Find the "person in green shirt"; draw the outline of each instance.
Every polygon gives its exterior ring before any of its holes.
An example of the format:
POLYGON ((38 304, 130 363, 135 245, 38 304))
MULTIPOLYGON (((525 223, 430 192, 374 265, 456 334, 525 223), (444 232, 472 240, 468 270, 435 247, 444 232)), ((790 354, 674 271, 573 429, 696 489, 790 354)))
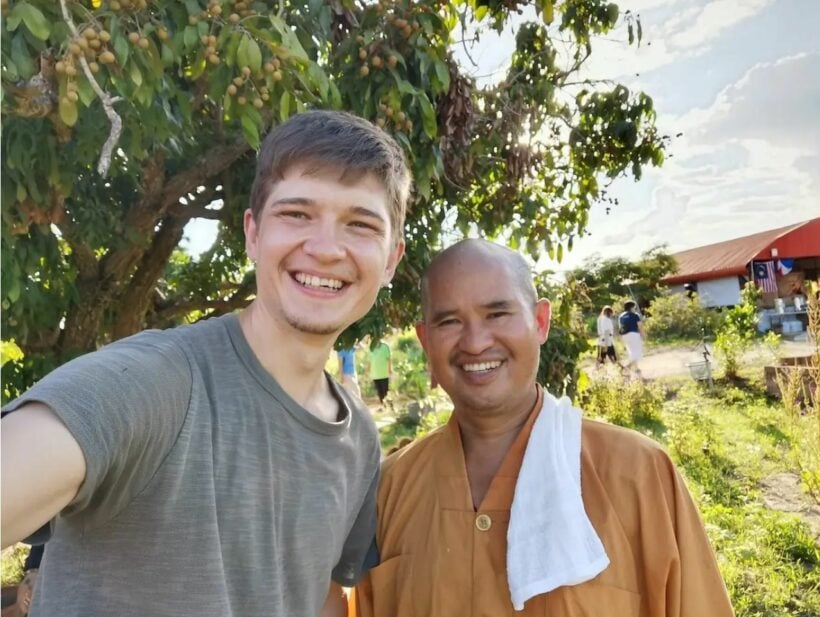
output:
POLYGON ((389 345, 383 341, 379 341, 370 351, 369 371, 381 404, 383 405, 389 390, 389 380, 392 373, 391 351, 389 345))

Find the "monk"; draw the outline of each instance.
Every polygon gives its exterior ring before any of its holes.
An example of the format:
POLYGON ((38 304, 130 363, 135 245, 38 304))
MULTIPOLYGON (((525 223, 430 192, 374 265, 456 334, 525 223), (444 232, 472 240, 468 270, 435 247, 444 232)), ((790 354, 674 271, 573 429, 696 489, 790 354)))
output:
POLYGON ((435 257, 422 281, 423 320, 416 328, 436 379, 453 401, 454 413, 447 425, 394 454, 383 463, 378 499, 377 545, 380 562, 364 577, 350 598, 353 611, 363 617, 493 617, 517 615, 563 617, 731 617, 732 608, 698 512, 679 473, 659 445, 636 432, 583 418, 567 399, 557 400, 535 383, 541 346, 548 338, 551 304, 537 297, 526 261, 509 249, 482 240, 464 240, 435 257))

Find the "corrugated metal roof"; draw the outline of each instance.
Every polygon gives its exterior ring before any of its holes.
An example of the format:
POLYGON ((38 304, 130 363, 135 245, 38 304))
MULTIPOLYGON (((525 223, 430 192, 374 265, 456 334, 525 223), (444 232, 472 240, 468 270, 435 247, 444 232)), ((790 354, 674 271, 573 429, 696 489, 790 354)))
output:
POLYGON ((813 221, 806 221, 799 223, 714 244, 699 247, 673 254, 678 266, 678 272, 662 280, 667 284, 676 284, 718 278, 727 276, 748 274, 749 262, 770 246, 779 238, 813 221))

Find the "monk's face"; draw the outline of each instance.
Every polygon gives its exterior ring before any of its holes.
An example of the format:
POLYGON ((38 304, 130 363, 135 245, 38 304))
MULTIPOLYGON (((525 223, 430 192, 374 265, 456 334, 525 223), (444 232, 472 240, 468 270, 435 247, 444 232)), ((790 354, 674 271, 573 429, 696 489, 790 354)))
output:
POLYGON ((547 300, 536 301, 523 289, 507 263, 491 255, 476 255, 468 253, 456 256, 431 270, 428 276, 427 297, 424 322, 417 326, 417 332, 429 359, 434 376, 453 401, 457 413, 494 414, 517 408, 524 401, 531 401, 539 360, 539 347, 546 340, 550 318, 550 306, 547 300))

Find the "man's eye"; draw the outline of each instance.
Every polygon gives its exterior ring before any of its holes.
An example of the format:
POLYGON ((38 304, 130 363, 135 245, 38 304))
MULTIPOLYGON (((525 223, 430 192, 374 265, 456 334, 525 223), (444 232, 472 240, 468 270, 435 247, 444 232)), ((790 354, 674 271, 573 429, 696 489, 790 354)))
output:
POLYGON ((301 219, 306 219, 307 215, 303 212, 299 211, 287 210, 283 210, 285 211, 280 211, 279 216, 288 218, 301 219))
POLYGON ((368 222, 362 221, 352 221, 349 225, 358 229, 362 229, 367 231, 378 232, 381 230, 374 225, 368 222))
POLYGON ((501 311, 497 312, 494 312, 489 314, 489 318, 491 319, 495 319, 508 315, 509 313, 501 311))
POLYGON ((440 327, 445 326, 454 325, 458 323, 456 319, 446 319, 441 321, 436 324, 440 327))

